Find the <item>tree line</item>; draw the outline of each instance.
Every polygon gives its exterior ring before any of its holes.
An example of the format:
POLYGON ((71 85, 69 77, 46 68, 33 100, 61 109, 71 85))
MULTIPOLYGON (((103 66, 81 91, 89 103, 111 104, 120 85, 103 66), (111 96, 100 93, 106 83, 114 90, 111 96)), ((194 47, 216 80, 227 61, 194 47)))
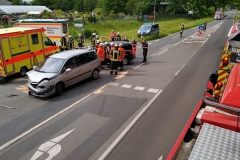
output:
MULTIPOLYGON (((189 12, 187 11, 192 11, 196 14, 203 16, 212 15, 214 11, 219 10, 224 10, 225 7, 230 6, 240 10, 240 0, 165 0, 167 1, 159 0, 34 0, 30 2, 30 5, 38 5, 45 6, 53 10, 61 10, 67 12, 76 11, 82 13, 95 13, 102 16, 108 16, 109 14, 113 14, 117 15, 123 13, 127 15, 137 15, 150 14, 154 14, 154 7, 156 14, 185 14, 189 12)), ((22 5, 20 0, 8 0, 12 2, 12 5, 22 5)), ((23 3, 26 4, 26 2, 23 3)))

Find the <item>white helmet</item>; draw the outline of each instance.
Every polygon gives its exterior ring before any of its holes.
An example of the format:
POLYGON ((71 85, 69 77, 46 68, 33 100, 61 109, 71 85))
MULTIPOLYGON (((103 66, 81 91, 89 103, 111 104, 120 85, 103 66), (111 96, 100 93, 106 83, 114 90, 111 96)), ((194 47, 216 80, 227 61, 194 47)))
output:
POLYGON ((117 34, 120 34, 120 32, 117 32, 117 34))
POLYGON ((71 37, 71 35, 68 36, 71 37))
POLYGON ((105 45, 108 45, 108 42, 105 42, 105 45))
POLYGON ((98 38, 98 35, 96 35, 96 38, 98 38))
POLYGON ((103 46, 103 43, 100 43, 99 46, 103 46))
POLYGON ((100 40, 97 40, 97 43, 100 43, 100 40))
POLYGON ((64 33, 62 36, 66 36, 64 33))
POLYGON ((111 42, 111 45, 114 45, 114 42, 111 42))
POLYGON ((96 35, 96 33, 91 34, 94 35, 96 35))
POLYGON ((81 34, 78 35, 81 36, 81 34))
POLYGON ((118 47, 118 44, 116 42, 115 47, 118 47))
POLYGON ((119 46, 122 46, 122 43, 120 43, 119 46))
POLYGON ((184 25, 184 23, 181 24, 184 25))

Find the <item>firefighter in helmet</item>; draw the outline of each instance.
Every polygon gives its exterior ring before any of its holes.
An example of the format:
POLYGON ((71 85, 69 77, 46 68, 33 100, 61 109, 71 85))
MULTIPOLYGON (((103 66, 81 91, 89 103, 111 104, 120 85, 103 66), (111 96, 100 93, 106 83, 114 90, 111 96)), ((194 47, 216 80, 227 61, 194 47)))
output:
POLYGON ((111 66, 110 73, 112 76, 114 70, 115 74, 116 76, 118 72, 118 67, 119 59, 120 51, 118 49, 118 44, 115 44, 115 48, 111 51, 110 55, 111 59, 111 66))
POLYGON ((70 34, 69 36, 68 43, 68 47, 70 50, 74 49, 74 40, 70 34))
POLYGON ((64 52, 67 48, 67 41, 66 36, 67 35, 63 34, 60 40, 61 44, 61 50, 64 50, 64 52))

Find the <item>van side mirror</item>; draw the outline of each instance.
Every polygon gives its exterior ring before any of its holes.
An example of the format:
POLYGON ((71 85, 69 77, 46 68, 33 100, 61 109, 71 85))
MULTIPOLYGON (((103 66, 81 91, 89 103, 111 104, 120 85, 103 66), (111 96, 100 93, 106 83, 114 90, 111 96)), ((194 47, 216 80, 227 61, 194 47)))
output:
POLYGON ((33 70, 36 70, 37 66, 33 66, 33 70))
POLYGON ((208 98, 209 99, 213 99, 213 90, 211 89, 207 89, 205 92, 204 97, 208 98))
POLYGON ((70 67, 69 69, 68 67, 65 72, 65 74, 71 71, 70 67))

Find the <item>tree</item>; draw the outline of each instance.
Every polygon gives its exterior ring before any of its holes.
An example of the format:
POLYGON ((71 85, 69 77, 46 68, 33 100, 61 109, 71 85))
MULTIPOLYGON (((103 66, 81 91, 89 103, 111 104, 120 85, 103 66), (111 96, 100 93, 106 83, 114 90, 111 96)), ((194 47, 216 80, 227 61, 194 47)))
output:
POLYGON ((20 3, 21 5, 20 0, 13 0, 12 3, 12 5, 20 5, 20 3))

